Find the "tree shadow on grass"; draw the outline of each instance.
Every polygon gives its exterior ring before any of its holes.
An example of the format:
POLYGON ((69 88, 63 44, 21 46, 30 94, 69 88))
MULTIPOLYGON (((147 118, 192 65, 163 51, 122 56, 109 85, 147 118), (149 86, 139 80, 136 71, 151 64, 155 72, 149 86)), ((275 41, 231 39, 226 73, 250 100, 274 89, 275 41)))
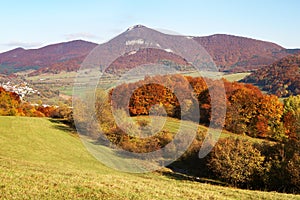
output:
POLYGON ((224 186, 228 186, 228 184, 220 181, 207 178, 194 176, 186 174, 186 173, 177 170, 173 168, 172 167, 172 171, 170 168, 170 171, 165 171, 161 172, 161 174, 167 177, 172 179, 179 180, 189 181, 203 183, 214 185, 224 186))
POLYGON ((76 129, 70 126, 66 120, 60 119, 55 119, 52 118, 48 120, 53 124, 53 128, 69 133, 73 134, 77 134, 77 133, 76 129))

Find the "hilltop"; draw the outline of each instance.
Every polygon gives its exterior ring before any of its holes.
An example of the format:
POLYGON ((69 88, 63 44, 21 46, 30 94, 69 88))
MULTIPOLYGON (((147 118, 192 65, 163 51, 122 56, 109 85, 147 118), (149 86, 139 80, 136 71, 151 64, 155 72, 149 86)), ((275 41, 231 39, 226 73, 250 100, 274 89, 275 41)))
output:
POLYGON ((199 37, 194 37, 195 40, 205 48, 212 57, 216 64, 216 65, 220 67, 220 71, 235 72, 241 72, 252 71, 261 68, 263 65, 270 64, 279 59, 296 51, 290 51, 274 43, 255 39, 237 36, 222 34, 216 34, 211 36, 199 37))
POLYGON ((4 73, 9 74, 20 71, 30 70, 36 70, 47 69, 70 70, 75 70, 79 66, 83 59, 97 44, 81 40, 76 40, 74 41, 66 42, 55 44, 50 45, 37 49, 28 49, 28 50, 21 48, 14 49, 10 51, 6 52, 0 54, 0 73, 4 73))
MULTIPOLYGON (((195 41, 202 45, 210 55, 220 71, 229 72, 241 72, 252 71, 271 64, 277 60, 286 56, 299 52, 299 49, 286 49, 274 43, 237 36, 221 34, 214 34, 216 35, 198 37, 190 36, 182 36, 195 41)), ((98 44, 81 40, 66 42, 47 46, 37 49, 27 49, 19 48, 6 52, 0 54, 0 73, 9 74, 21 71, 32 70, 30 75, 37 75, 47 73, 58 73, 62 71, 75 71, 79 69, 80 65, 86 57, 98 44)), ((163 57, 172 62, 180 64, 184 63, 184 58, 179 58, 179 56, 173 54, 171 49, 166 48, 161 50, 155 49, 149 52, 145 51, 139 51, 131 54, 123 55, 114 62, 116 70, 124 68, 125 63, 130 63, 132 57, 139 58, 149 57, 149 62, 153 62, 163 57)), ((164 34, 141 25, 137 25, 128 29, 107 43, 112 49, 118 45, 118 41, 122 41, 128 37, 128 45, 131 45, 130 35, 134 32, 143 33, 143 36, 151 38, 154 34, 157 40, 163 41, 167 37, 171 37, 175 41, 177 36, 164 34)), ((139 62, 134 62, 134 65, 142 65, 143 61, 139 62)), ((112 55, 116 52, 110 52, 112 55)), ((142 42, 137 40, 137 43, 142 42)))

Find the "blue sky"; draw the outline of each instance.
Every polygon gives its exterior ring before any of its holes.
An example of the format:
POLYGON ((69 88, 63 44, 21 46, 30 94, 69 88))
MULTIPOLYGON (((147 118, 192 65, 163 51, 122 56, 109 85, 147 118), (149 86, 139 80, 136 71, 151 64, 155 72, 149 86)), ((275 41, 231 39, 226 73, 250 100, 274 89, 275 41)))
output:
POLYGON ((222 33, 242 36, 274 42, 286 48, 300 48, 300 1, 294 0, 279 1, 273 0, 222 0, 191 1, 162 0, 109 0, 105 1, 97 0, 64 0, 53 0, 49 1, 33 0, 19 1, 11 0, 9 1, 2 1, 0 5, 0 52, 6 51, 20 46, 26 48, 35 48, 54 43, 78 39, 82 39, 99 43, 106 41, 126 30, 130 26, 137 24, 142 24, 152 28, 169 30, 186 35, 201 36, 222 33))

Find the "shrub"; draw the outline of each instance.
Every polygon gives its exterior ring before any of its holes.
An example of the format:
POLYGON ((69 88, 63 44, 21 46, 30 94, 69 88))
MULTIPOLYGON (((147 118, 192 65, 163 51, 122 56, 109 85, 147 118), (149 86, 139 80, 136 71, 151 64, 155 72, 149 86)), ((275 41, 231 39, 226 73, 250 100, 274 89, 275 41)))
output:
POLYGON ((265 163, 271 167, 267 175, 268 178, 265 183, 268 190, 273 190, 281 192, 300 193, 300 145, 299 141, 290 139, 284 142, 273 145, 265 144, 261 145, 262 151, 266 158, 265 163))
POLYGON ((255 148, 251 142, 244 140, 232 138, 228 138, 224 139, 221 139, 215 146, 213 150, 209 155, 207 164, 209 169, 216 175, 216 177, 234 186, 249 187, 251 182, 255 179, 256 176, 262 173, 264 169, 263 166, 264 157, 261 154, 259 150, 255 148))

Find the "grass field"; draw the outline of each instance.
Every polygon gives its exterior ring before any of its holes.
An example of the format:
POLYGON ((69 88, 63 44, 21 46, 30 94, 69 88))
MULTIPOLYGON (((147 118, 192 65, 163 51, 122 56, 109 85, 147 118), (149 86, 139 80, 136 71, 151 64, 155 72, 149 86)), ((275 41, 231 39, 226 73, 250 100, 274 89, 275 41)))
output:
POLYGON ((247 73, 248 72, 244 73, 239 73, 227 74, 223 75, 223 79, 224 78, 231 82, 238 81, 242 79, 251 74, 252 73, 247 73))
MULTIPOLYGON (((181 121, 182 122, 181 126, 185 129, 189 129, 189 127, 195 125, 194 122, 186 121, 182 121, 178 119, 172 118, 167 118, 166 122, 163 128, 164 129, 169 131, 175 133, 178 131, 181 121)), ((225 130, 222 130, 220 137, 221 138, 232 137, 244 139, 249 140, 253 142, 260 143, 264 141, 266 141, 265 140, 257 138, 253 138, 249 136, 241 134, 235 134, 225 130)), ((141 120, 145 120, 150 122, 149 117, 145 116, 144 116, 133 117, 136 121, 141 120)), ((205 133, 209 130, 208 129, 207 127, 202 125, 198 125, 198 129, 203 132, 205 133)), ((214 133, 213 130, 212 133, 214 133)), ((215 132, 218 133, 220 132, 215 132)))
POLYGON ((218 186, 183 180, 179 180, 170 177, 164 176, 159 172, 144 174, 131 174, 115 171, 104 166, 91 156, 83 146, 77 135, 73 133, 64 125, 46 118, 6 117, 0 117, 0 199, 144 199, 252 199, 300 199, 300 196, 256 191, 243 190, 218 186))

